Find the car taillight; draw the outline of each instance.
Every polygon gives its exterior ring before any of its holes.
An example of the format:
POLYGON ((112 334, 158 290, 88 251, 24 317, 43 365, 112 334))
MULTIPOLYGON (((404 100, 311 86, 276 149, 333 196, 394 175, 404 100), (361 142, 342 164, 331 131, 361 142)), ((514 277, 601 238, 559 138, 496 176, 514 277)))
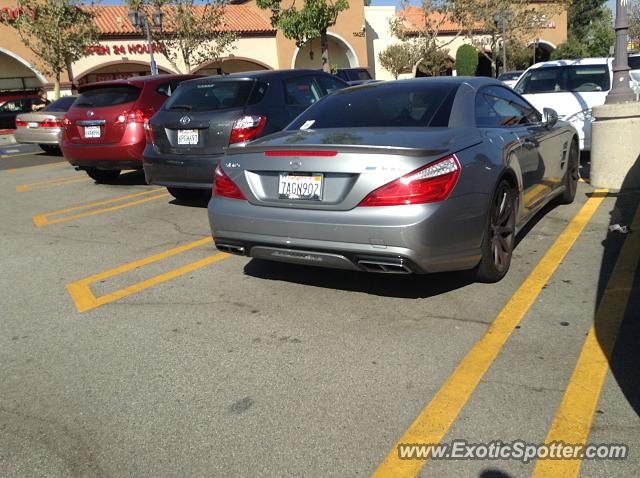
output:
POLYGON ((139 124, 143 124, 147 120, 153 116, 154 111, 150 108, 144 110, 140 109, 136 109, 130 112, 125 111, 118 116, 115 121, 116 124, 130 124, 134 123, 139 124))
POLYGON ((59 120, 55 119, 49 119, 42 121, 39 125, 40 127, 45 128, 59 128, 63 125, 62 124, 59 120))
POLYGON ((213 188, 213 195, 236 199, 246 200, 246 198, 238 187, 225 173, 219 165, 215 168, 213 188))
POLYGON ((247 141, 256 137, 262 132, 266 123, 266 116, 246 115, 239 118, 235 121, 230 135, 229 144, 247 141))
POLYGON ((441 201, 446 199, 454 187, 460 174, 460 165, 456 155, 450 155, 419 169, 409 173, 373 191, 361 202, 358 206, 383 206, 417 204, 441 201))
POLYGON ((69 118, 68 119, 65 115, 62 120, 62 123, 63 127, 71 126, 72 122, 69 118))
POLYGON ((148 120, 145 120, 144 125, 144 130, 146 142, 149 144, 154 144, 153 130, 148 120))
POLYGON ((19 119, 15 119, 17 120, 15 122, 17 127, 25 127, 27 126, 27 122, 19 119))

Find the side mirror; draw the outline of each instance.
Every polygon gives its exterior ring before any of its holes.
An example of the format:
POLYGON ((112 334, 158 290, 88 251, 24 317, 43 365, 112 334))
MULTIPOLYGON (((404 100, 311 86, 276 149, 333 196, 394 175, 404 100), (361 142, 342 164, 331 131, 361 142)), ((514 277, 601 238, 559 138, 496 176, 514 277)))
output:
POLYGON ((544 108, 543 111, 543 125, 547 126, 548 127, 552 127, 557 123, 558 119, 558 115, 556 111, 554 109, 550 108, 544 108))

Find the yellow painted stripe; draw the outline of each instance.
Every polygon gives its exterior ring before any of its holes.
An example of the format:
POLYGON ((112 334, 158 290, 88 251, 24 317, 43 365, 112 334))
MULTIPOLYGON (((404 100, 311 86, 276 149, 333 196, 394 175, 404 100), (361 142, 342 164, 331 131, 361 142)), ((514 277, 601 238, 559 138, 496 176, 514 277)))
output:
POLYGON ((40 189, 48 187, 88 181, 90 179, 87 177, 80 177, 77 175, 48 180, 40 181, 33 183, 17 185, 15 190, 18 192, 23 192, 36 189, 40 189))
POLYGON ((5 170, 6 173, 14 174, 19 171, 30 171, 42 169, 46 169, 64 166, 69 166, 69 162, 63 161, 65 162, 58 162, 50 163, 39 165, 30 166, 19 168, 13 168, 5 170))
POLYGON ((392 478, 415 477, 426 463, 426 460, 401 460, 398 455, 398 445, 412 443, 436 444, 442 440, 482 378, 494 361, 513 331, 533 304, 540 292, 571 248, 588 223, 606 195, 606 190, 597 190, 586 202, 545 254, 541 260, 504 307, 488 329, 458 366, 442 387, 405 432, 372 476, 379 478, 386 477, 392 478))
POLYGON ((117 210, 136 205, 145 203, 154 200, 164 198, 170 195, 160 189, 152 189, 142 192, 118 197, 107 200, 97 201, 69 208, 53 211, 31 217, 33 222, 38 227, 64 222, 117 210), (95 209, 74 215, 53 219, 49 218, 71 212, 89 209, 95 207, 115 203, 149 194, 156 194, 155 196, 149 197, 135 201, 126 202, 118 205, 105 208, 95 209))
POLYGON ((91 284, 147 265, 204 245, 214 241, 210 236, 145 258, 122 265, 66 285, 67 289, 74 301, 78 312, 83 312, 116 300, 149 287, 158 283, 164 282, 173 278, 227 257, 227 254, 221 253, 182 267, 101 297, 96 297, 90 289, 91 284))
POLYGON ((6 154, 0 155, 0 158, 3 159, 7 159, 16 157, 27 156, 31 156, 39 154, 38 152, 32 152, 30 153, 22 153, 10 154, 6 154))
MULTIPOLYGON (((595 315, 594 324, 590 329, 561 403, 557 411, 546 439, 547 443, 558 441, 575 444, 583 444, 587 443, 594 413, 596 409, 609 366, 610 360, 626 310, 640 256, 640 235, 636 233, 627 236, 619 255, 595 315)), ((533 478, 560 477, 572 478, 578 476, 582 462, 578 460, 540 460, 536 464, 533 474, 533 478)), ((631 228, 634 232, 640 230, 640 207, 636 212, 631 228)))

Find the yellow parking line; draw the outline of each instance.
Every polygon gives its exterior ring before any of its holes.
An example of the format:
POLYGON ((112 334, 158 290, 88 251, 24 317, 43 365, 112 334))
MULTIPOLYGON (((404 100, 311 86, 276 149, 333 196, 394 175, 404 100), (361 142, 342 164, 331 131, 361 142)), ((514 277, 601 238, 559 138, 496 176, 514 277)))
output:
POLYGON ((39 154, 38 152, 31 152, 29 153, 24 153, 8 154, 4 154, 0 155, 0 159, 7 159, 17 157, 26 156, 31 155, 31 156, 39 154))
POLYGON ((15 190, 18 192, 23 192, 36 189, 40 189, 51 186, 55 186, 62 185, 79 182, 85 182, 91 179, 89 178, 76 175, 60 178, 54 179, 41 181, 33 183, 17 185, 15 190))
POLYGON ((53 211, 31 217, 35 227, 41 227, 58 223, 64 222, 117 210, 145 203, 151 201, 168 197, 169 193, 164 192, 160 189, 153 189, 142 192, 118 197, 107 200, 98 201, 64 209, 53 211), (53 219, 48 219, 52 216, 56 216, 71 212, 89 209, 93 207, 116 203, 124 200, 155 193, 158 195, 105 208, 96 209, 65 217, 53 219))
POLYGON ((228 257, 228 253, 219 253, 156 276, 106 295, 98 297, 94 295, 90 287, 91 284, 141 267, 212 242, 211 236, 138 260, 120 266, 66 285, 68 291, 75 303, 77 311, 81 313, 114 301, 161 283, 167 281, 228 257))
MULTIPOLYGON (((609 363, 626 310, 640 256, 640 237, 637 233, 627 236, 619 255, 595 315, 594 323, 590 329, 571 378, 546 438, 546 443, 557 441, 574 444, 587 444, 593 417, 609 367, 609 363)), ((557 477, 577 477, 582 463, 578 460, 542 460, 537 462, 532 476, 536 478, 557 477)), ((631 229, 638 232, 640 226, 640 207, 636 212, 631 229)))
POLYGON ((541 260, 504 307, 488 329, 458 366, 442 387, 405 432, 372 476, 379 478, 386 477, 399 478, 416 476, 428 460, 401 460, 398 454, 399 445, 416 443, 435 444, 440 442, 456 419, 480 381, 494 361, 517 325, 521 322, 543 288, 573 245, 588 223, 606 195, 606 190, 596 190, 559 236, 541 260))
POLYGON ((35 169, 46 169, 56 167, 65 166, 69 166, 69 163, 65 161, 61 162, 56 162, 38 165, 22 167, 23 168, 11 168, 3 171, 7 173, 14 174, 20 171, 31 171, 35 169))

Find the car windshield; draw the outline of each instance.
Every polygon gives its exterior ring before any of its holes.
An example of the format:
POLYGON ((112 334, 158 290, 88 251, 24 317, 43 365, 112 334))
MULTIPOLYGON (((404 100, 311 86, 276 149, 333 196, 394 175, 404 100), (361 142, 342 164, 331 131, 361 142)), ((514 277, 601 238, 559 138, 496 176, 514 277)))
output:
POLYGON ((132 102, 136 100, 140 94, 140 88, 129 85, 113 85, 111 86, 96 86, 83 90, 81 94, 73 106, 78 107, 100 107, 113 106, 132 102))
POLYGON ((339 91, 323 99, 308 109, 289 125, 288 130, 367 127, 447 127, 455 94, 458 84, 437 83, 429 85, 390 83, 379 86, 367 86, 339 91))
POLYGON ((552 93, 559 92, 593 92, 608 91, 610 87, 609 69, 607 64, 596 64, 594 65, 570 65, 546 67, 531 69, 524 74, 515 87, 515 91, 521 94, 552 93))
POLYGON ((255 80, 240 80, 236 81, 222 80, 220 81, 210 81, 192 84, 183 84, 174 93, 165 104, 164 109, 180 111, 212 111, 245 106, 248 103, 255 103, 263 98, 267 87, 266 83, 258 82, 257 87, 253 90, 255 80))
POLYGON ((41 111, 48 112, 65 112, 69 109, 76 99, 78 97, 72 96, 66 96, 60 98, 47 106, 41 111))

